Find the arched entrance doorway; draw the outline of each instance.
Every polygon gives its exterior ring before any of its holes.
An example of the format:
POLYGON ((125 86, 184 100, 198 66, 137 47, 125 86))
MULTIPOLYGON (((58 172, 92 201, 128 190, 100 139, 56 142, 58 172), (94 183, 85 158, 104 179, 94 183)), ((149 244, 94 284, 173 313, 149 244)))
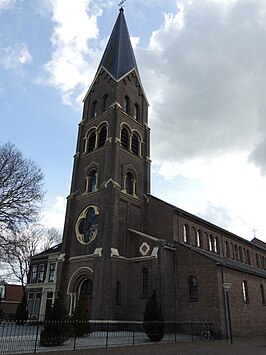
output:
POLYGON ((91 280, 92 279, 87 278, 86 279, 81 281, 79 288, 79 302, 81 303, 82 307, 86 313, 89 319, 91 312, 92 294, 92 290, 93 284, 91 280))

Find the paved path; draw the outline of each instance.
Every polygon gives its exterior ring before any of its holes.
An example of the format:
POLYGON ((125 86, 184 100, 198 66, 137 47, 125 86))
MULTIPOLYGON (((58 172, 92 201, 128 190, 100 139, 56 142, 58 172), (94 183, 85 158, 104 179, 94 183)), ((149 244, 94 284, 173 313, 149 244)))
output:
POLYGON ((234 339, 234 342, 231 346, 230 341, 225 340, 221 341, 215 340, 208 342, 199 341, 178 343, 142 345, 104 348, 98 349, 93 349, 70 351, 46 352, 37 354, 50 355, 92 355, 103 355, 107 354, 118 355, 129 355, 133 354, 144 355, 198 355, 266 355, 266 334, 264 338, 238 339, 234 339))

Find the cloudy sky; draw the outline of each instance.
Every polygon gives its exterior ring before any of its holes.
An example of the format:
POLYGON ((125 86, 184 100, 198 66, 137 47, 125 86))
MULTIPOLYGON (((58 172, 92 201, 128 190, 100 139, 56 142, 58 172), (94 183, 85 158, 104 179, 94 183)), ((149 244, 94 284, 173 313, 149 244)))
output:
MULTIPOLYGON (((190 212, 198 215, 250 241, 256 228, 256 237, 266 241, 266 63, 266 0, 126 0, 125 5, 125 15, 134 47, 142 82, 150 102, 149 121, 152 131, 152 194, 190 212)), ((81 118, 83 97, 93 78, 118 13, 118 1, 108 0, 0 0, 0 142, 12 141, 22 151, 23 155, 36 161, 45 173, 45 187, 47 191, 43 222, 51 226, 62 228, 64 219, 65 199, 69 192, 73 158, 76 144, 77 126, 81 118)))

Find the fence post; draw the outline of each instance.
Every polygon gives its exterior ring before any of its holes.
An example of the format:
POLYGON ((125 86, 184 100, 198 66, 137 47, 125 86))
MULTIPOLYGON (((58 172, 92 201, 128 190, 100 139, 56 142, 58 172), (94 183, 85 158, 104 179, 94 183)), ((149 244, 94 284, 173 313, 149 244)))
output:
POLYGON ((175 320, 175 342, 177 342, 177 323, 175 320))
POLYGON ((191 327, 191 340, 193 341, 194 340, 193 333, 193 323, 192 322, 190 323, 191 327))
POLYGON ((109 333, 108 335, 109 330, 108 327, 109 323, 107 320, 106 327, 106 349, 108 346, 108 337, 109 333))
POLYGON ((76 350, 76 345, 77 331, 77 321, 75 318, 74 325, 74 341, 73 350, 76 350))
POLYGON ((37 324, 36 337, 35 338, 34 353, 36 353, 37 347, 38 336, 39 330, 39 321, 37 324))
POLYGON ((135 344, 135 321, 133 321, 133 347, 135 344))

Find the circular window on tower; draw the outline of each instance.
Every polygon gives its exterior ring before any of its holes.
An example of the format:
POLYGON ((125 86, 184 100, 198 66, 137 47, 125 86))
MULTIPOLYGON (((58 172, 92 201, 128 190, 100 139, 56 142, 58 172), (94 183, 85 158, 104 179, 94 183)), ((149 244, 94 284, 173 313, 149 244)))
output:
POLYGON ((86 245, 93 241, 96 237, 97 236, 98 222, 99 209, 95 206, 89 206, 83 210, 80 214, 76 223, 75 228, 76 237, 81 244, 86 245))

